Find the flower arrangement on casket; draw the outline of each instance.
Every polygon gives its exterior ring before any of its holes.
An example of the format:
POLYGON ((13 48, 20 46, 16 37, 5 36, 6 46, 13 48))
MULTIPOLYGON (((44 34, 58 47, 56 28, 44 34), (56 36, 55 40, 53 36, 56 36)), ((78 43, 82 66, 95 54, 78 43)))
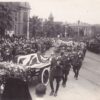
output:
POLYGON ((2 83, 1 84, 5 82, 6 79, 11 77, 14 78, 20 78, 21 79, 26 80, 26 76, 25 72, 26 68, 24 66, 17 64, 6 62, 0 62, 0 78, 2 83))

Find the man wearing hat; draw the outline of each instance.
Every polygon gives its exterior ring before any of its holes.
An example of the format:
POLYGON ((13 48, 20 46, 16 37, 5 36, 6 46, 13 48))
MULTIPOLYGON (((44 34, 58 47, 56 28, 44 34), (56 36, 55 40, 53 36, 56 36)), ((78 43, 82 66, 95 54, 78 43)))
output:
POLYGON ((50 83, 51 91, 50 95, 58 96, 57 95, 57 93, 59 89, 59 85, 62 77, 62 69, 60 63, 60 58, 57 58, 54 54, 53 57, 51 61, 50 75, 50 83), (55 79, 56 81, 56 88, 54 91, 54 88, 53 83, 55 79))
POLYGON ((66 85, 67 80, 68 76, 71 66, 70 62, 71 63, 70 55, 68 53, 66 56, 64 52, 61 52, 61 63, 63 75, 63 83, 62 84, 64 88, 66 85))

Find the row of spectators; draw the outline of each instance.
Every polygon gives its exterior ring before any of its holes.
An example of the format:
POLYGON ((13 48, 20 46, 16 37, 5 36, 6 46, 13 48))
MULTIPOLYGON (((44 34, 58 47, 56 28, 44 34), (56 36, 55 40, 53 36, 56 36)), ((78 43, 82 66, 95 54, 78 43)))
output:
POLYGON ((47 50, 52 46, 52 40, 49 38, 43 38, 35 39, 33 38, 29 40, 23 37, 15 37, 9 38, 5 37, 7 38, 0 38, 0 61, 6 61, 14 59, 15 56, 20 55, 25 55, 38 52, 39 50, 42 54, 43 53, 47 50))

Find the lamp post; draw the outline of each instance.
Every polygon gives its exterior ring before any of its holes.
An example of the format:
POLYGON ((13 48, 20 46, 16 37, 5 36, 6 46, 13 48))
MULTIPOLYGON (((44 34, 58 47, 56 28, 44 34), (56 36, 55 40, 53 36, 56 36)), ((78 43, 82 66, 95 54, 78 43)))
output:
POLYGON ((28 10, 28 14, 27 17, 28 15, 27 24, 27 39, 29 39, 29 14, 30 12, 28 10))
POLYGON ((66 28, 66 24, 65 27, 65 39, 67 37, 66 28))
POLYGON ((65 30, 64 36, 65 34, 65 39, 67 37, 68 33, 67 32, 67 28, 68 24, 66 22, 65 24, 65 28, 64 32, 65 30))
POLYGON ((78 20, 78 38, 80 35, 80 20, 78 20))

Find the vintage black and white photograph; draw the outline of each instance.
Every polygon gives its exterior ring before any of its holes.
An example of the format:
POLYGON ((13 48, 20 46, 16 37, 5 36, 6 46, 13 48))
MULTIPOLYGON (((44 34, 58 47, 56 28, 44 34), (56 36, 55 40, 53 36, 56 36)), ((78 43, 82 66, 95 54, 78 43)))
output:
POLYGON ((25 0, 0 0, 0 100, 100 100, 100 9, 100 0, 25 0))

